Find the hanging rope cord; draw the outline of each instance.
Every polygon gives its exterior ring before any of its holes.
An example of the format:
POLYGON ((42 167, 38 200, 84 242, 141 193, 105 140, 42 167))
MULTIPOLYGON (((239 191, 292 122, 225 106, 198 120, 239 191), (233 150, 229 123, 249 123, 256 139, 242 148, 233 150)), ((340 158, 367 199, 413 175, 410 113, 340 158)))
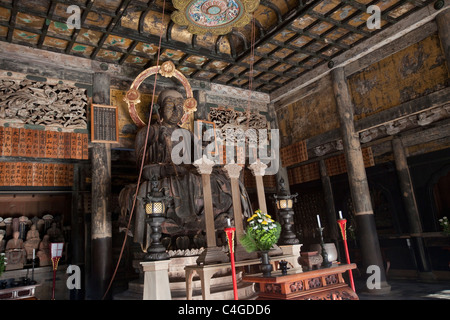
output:
MULTIPOLYGON (((155 98, 158 73, 156 72, 153 86, 152 99, 148 121, 142 159, 141 162, 136 189, 133 199, 133 202, 126 230, 124 239, 116 266, 110 282, 106 291, 102 299, 103 301, 111 288, 113 282, 117 273, 118 268, 123 255, 124 249, 126 244, 131 223, 135 207, 140 184, 141 182, 143 167, 145 162, 147 145, 149 136, 150 126, 155 98)), ((165 7, 166 1, 164 0, 163 2, 161 24, 161 28, 159 40, 158 50, 157 57, 156 66, 159 67, 159 63, 161 50, 162 36, 165 28, 164 27, 165 7)))
POLYGON ((249 93, 247 111, 247 115, 246 128, 248 131, 249 127, 249 123, 251 114, 251 103, 253 84, 253 78, 255 54, 256 30, 255 32, 256 28, 254 13, 252 14, 251 33, 251 48, 249 66, 250 64, 249 73, 249 93))

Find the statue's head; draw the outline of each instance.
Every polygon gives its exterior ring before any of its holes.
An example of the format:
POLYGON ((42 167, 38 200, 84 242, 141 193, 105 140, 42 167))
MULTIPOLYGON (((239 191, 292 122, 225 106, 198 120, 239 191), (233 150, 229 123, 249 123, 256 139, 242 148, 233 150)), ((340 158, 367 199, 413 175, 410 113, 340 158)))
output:
POLYGON ((160 108, 159 111, 161 117, 166 124, 175 125, 180 121, 183 116, 184 112, 183 108, 184 100, 185 100, 182 94, 175 90, 170 89, 166 89, 161 92, 158 97, 158 101, 157 102, 160 108))

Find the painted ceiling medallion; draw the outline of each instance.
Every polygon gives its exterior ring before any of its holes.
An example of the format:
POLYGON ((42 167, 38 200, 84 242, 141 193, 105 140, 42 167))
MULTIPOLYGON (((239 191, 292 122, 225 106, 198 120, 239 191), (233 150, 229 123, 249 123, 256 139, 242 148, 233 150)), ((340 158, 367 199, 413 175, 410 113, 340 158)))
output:
POLYGON ((173 0, 173 5, 177 10, 173 12, 171 17, 174 22, 179 25, 188 27, 188 31, 194 34, 204 34, 209 32, 216 35, 223 35, 231 32, 233 27, 242 27, 251 22, 251 14, 258 8, 260 0, 193 0, 189 1, 183 0, 173 0))

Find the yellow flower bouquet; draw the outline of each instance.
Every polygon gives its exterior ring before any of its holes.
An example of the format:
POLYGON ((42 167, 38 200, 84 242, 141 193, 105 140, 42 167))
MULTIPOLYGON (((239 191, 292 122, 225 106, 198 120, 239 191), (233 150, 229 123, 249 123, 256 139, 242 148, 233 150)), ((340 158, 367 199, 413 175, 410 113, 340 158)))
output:
POLYGON ((263 213, 258 209, 251 217, 247 219, 248 224, 246 230, 245 234, 239 239, 241 244, 245 248, 247 252, 261 251, 265 251, 270 250, 273 245, 276 244, 280 236, 281 230, 281 225, 277 222, 272 219, 270 215, 263 213))

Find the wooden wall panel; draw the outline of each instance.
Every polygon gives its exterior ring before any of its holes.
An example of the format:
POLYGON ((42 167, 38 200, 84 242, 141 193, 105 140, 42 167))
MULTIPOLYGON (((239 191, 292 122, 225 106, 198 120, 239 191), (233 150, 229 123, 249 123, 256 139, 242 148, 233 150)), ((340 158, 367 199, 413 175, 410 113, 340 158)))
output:
POLYGON ((35 216, 42 217, 43 214, 48 213, 54 215, 61 214, 70 218, 70 207, 66 205, 71 203, 71 194, 57 194, 53 195, 45 194, 0 194, 0 217, 4 218, 25 216, 31 219, 35 216))
POLYGON ((353 102, 355 107, 355 121, 360 119, 401 104, 408 101, 431 93, 439 90, 445 87, 449 77, 444 56, 441 49, 438 36, 435 34, 394 54, 350 76, 348 80, 353 102))
MULTIPOLYGON (((137 130, 136 126, 130 117, 127 103, 123 99, 126 93, 126 90, 110 89, 110 105, 117 106, 118 108, 119 132, 119 141, 121 146, 130 148, 134 148, 134 141, 137 130)), ((151 103, 152 94, 146 94, 141 92, 140 100, 141 101, 137 108, 139 115, 140 119, 148 119, 151 103)))
POLYGON ((297 97, 301 97, 297 101, 288 103, 284 106, 276 110, 279 123, 281 147, 285 147, 289 145, 312 137, 339 127, 335 100, 331 81, 331 77, 328 75, 319 80, 311 86, 309 86, 302 90, 297 97))

